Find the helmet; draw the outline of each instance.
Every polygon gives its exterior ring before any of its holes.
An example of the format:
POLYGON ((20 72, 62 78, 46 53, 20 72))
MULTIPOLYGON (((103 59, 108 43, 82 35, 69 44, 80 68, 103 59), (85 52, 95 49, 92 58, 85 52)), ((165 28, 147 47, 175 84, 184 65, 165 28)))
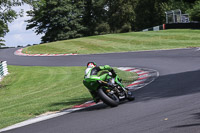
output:
POLYGON ((91 68, 96 67, 96 63, 94 62, 88 62, 87 65, 88 68, 91 68))

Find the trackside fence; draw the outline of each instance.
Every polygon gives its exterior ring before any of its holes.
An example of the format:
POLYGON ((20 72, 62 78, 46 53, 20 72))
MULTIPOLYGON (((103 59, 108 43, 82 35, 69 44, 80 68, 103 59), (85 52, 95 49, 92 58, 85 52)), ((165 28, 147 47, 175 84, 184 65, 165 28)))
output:
POLYGON ((0 61, 0 82, 2 80, 4 76, 8 75, 7 61, 0 61))

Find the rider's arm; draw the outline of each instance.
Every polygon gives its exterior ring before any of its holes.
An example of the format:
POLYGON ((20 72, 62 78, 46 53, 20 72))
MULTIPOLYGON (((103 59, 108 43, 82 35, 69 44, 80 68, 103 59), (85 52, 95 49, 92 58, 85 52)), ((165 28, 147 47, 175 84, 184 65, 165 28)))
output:
POLYGON ((112 73, 112 74, 115 78, 116 74, 112 68, 113 67, 108 66, 110 65, 106 65, 104 66, 99 66, 95 67, 92 69, 90 74, 88 75, 97 75, 99 71, 106 70, 107 70, 112 73))
POLYGON ((111 71, 112 69, 113 68, 108 65, 104 65, 106 66, 99 66, 100 70, 106 70, 111 71))
POLYGON ((104 65, 106 66, 100 66, 98 67, 102 70, 106 70, 110 71, 113 75, 115 78, 116 74, 114 70, 113 69, 113 68, 108 65, 104 65))

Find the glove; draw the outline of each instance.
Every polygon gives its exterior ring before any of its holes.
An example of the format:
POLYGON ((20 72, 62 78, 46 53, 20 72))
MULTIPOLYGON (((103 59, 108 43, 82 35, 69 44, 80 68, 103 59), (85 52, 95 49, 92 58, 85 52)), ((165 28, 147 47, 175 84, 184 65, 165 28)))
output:
POLYGON ((114 70, 112 69, 110 72, 112 73, 112 77, 116 77, 116 74, 114 70))
POLYGON ((108 86, 113 88, 117 86, 116 85, 111 83, 108 83, 108 86))

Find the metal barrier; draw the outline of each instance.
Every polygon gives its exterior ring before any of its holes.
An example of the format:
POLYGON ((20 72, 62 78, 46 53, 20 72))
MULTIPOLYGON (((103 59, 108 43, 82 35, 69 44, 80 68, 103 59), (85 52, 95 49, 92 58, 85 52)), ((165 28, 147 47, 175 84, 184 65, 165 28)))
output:
POLYGON ((188 23, 176 23, 166 24, 166 29, 200 29, 200 22, 192 22, 188 23))
POLYGON ((0 82, 2 80, 4 76, 8 75, 8 73, 7 62, 5 61, 0 61, 0 82))

